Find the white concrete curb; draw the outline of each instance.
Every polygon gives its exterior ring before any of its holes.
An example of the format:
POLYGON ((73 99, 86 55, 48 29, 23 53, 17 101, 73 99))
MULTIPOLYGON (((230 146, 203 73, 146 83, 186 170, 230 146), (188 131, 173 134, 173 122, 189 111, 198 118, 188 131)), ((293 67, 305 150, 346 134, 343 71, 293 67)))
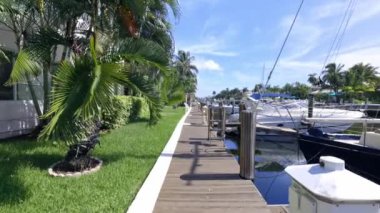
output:
POLYGON ((145 213, 152 212, 164 181, 172 159, 178 141, 186 118, 189 114, 191 110, 190 106, 185 114, 181 119, 177 125, 168 142, 165 147, 145 181, 132 203, 128 208, 127 213, 145 213))

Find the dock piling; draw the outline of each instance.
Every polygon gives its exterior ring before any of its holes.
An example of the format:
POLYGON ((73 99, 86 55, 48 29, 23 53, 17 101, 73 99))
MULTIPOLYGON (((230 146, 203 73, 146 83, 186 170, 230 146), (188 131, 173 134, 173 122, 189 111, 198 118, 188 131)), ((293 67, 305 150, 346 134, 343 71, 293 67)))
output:
POLYGON ((239 160, 240 166, 240 174, 241 178, 253 180, 254 178, 254 158, 255 153, 256 119, 256 110, 253 111, 243 110, 240 115, 241 126, 240 133, 240 156, 239 160))
POLYGON ((314 101, 314 96, 313 94, 309 94, 308 99, 308 116, 309 118, 313 117, 313 113, 314 101))
POLYGON ((225 129, 226 124, 225 126, 226 121, 225 108, 221 106, 220 106, 218 110, 219 110, 219 117, 218 115, 219 120, 218 125, 217 124, 218 128, 217 135, 219 137, 223 137, 224 139, 225 129))
POLYGON ((226 119, 225 108, 221 106, 217 107, 210 107, 208 113, 208 140, 216 139, 217 140, 223 140, 225 135, 226 121, 226 119), (214 132, 212 131, 216 131, 216 137, 215 138, 211 137, 211 132, 214 132))

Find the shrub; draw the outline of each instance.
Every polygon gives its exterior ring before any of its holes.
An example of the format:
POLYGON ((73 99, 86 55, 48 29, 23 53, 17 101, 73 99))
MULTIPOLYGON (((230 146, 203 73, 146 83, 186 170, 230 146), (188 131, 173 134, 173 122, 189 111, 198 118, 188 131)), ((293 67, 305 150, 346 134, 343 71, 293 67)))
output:
POLYGON ((119 127, 129 122, 130 121, 134 121, 138 120, 142 118, 149 118, 149 108, 147 102, 143 98, 131 96, 115 96, 111 101, 112 110, 108 112, 102 111, 102 129, 114 129, 119 127))
POLYGON ((132 103, 130 113, 130 117, 129 117, 131 121, 137 121, 140 116, 140 115, 142 108, 142 100, 138 98, 134 97, 132 99, 132 103))
POLYGON ((131 104, 129 99, 124 96, 116 96, 112 98, 111 102, 111 106, 112 110, 107 112, 105 111, 102 112, 102 129, 114 129, 129 122, 130 110, 131 104))

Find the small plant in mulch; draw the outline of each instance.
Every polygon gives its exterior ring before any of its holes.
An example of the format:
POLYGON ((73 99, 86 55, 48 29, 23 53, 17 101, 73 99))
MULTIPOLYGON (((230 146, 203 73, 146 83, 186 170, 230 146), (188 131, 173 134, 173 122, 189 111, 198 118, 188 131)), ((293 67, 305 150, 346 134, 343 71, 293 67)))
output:
POLYGON ((89 155, 95 146, 100 144, 99 132, 100 130, 100 122, 94 122, 96 123, 91 123, 93 127, 88 131, 86 131, 90 133, 86 139, 74 144, 69 145, 69 148, 63 160, 56 163, 51 167, 50 174, 56 176, 64 176, 68 174, 78 173, 79 174, 85 171, 90 171, 95 168, 97 168, 101 165, 102 161, 89 155))

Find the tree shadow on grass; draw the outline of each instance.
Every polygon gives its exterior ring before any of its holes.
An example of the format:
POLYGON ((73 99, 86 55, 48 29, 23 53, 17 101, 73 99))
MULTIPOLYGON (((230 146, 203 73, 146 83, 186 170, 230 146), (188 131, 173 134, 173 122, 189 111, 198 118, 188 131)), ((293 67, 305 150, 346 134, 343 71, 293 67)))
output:
POLYGON ((103 165, 107 165, 111 164, 120 160, 131 158, 138 159, 157 159, 159 156, 159 154, 140 154, 132 153, 114 152, 116 153, 108 154, 100 154, 102 153, 93 154, 92 156, 96 157, 103 161, 103 165))
POLYGON ((130 120, 128 123, 128 124, 139 123, 149 123, 150 119, 149 121, 149 118, 135 118, 137 119, 130 120))
POLYGON ((20 203, 24 201, 28 198, 29 189, 24 186, 23 180, 19 178, 17 174, 19 169, 23 167, 34 167, 47 172, 48 167, 62 158, 62 155, 55 154, 35 153, 29 154, 24 152, 10 153, 10 150, 7 151, 3 150, 0 153, 0 169, 1 167, 0 176, 0 205, 12 205, 20 203))
POLYGON ((120 152, 115 152, 117 153, 108 154, 104 154, 100 153, 92 154, 92 156, 97 158, 103 161, 103 166, 110 164, 111 164, 120 160, 127 157, 124 153, 120 152))
POLYGON ((27 190, 23 184, 22 184, 21 180, 14 175, 15 169, 9 165, 4 165, 4 163, 0 163, 1 170, 0 175, 0 205, 10 205, 20 203, 26 199, 27 191, 27 190))

